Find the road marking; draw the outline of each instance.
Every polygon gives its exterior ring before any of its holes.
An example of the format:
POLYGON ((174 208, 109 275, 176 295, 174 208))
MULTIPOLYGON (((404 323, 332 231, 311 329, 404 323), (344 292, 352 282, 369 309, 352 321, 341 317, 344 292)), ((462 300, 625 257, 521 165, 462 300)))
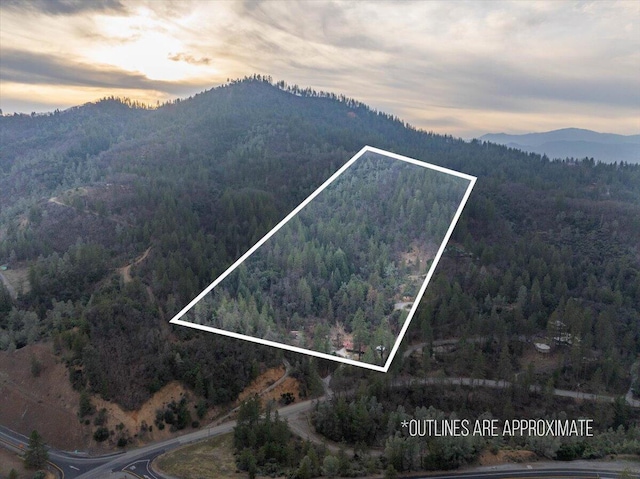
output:
POLYGON ((52 462, 51 461, 47 461, 47 465, 48 464, 58 470, 62 479, 64 479, 65 475, 63 470, 58 466, 52 462))
POLYGON ((131 474, 137 478, 141 479, 145 479, 144 478, 136 473, 131 471, 125 471, 128 472, 130 474, 131 474))

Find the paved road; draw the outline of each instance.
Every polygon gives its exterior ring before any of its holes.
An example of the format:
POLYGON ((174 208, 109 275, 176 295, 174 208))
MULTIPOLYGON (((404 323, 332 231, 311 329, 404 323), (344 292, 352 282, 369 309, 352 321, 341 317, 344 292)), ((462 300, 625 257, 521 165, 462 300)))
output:
MULTIPOLYGON (((150 469, 150 463, 156 457, 166 452, 191 443, 225 434, 230 433, 236 425, 236 421, 228 421, 222 424, 199 430, 185 435, 114 455, 94 457, 50 449, 49 454, 52 465, 61 472, 64 479, 96 479, 110 476, 111 472, 124 471, 145 479, 163 479, 150 469)), ((315 400, 310 400, 283 407, 278 410, 280 417, 289 419, 294 433, 304 438, 308 437, 312 441, 322 441, 311 429, 305 417, 300 416, 310 411, 314 406, 315 400)), ((441 384, 491 387, 492 388, 504 388, 511 385, 507 381, 461 378, 425 378, 393 381, 396 387, 412 384, 441 384)), ((24 450, 28 441, 27 437, 0 426, 0 442, 12 445, 17 451, 24 450)), ((598 395, 555 389, 553 394, 581 399, 605 401, 613 401, 615 397, 598 395)), ((538 474, 530 474, 526 477, 599 477, 584 473, 584 469, 580 469, 580 474, 571 473, 555 475, 553 471, 542 471, 538 474)), ((487 477, 499 478, 508 477, 525 477, 513 475, 513 471, 506 473, 512 475, 501 475, 494 471, 487 471, 487 477)), ((328 387, 328 382, 324 382, 325 394, 320 400, 330 397, 332 393, 328 387)), ((452 477, 452 475, 427 476, 431 479, 438 477, 452 477)), ((640 407, 640 401, 633 400, 633 407, 640 407)), ((600 477, 618 477, 613 473, 609 474, 600 477)), ((591 470, 594 463, 590 462, 586 470, 591 470)), ((475 471, 471 477, 481 477, 475 471)), ((539 390, 538 386, 532 386, 533 391, 539 390)), ((455 477, 466 477, 456 473, 455 477)), ((287 364, 287 375, 289 370, 290 366, 287 364)))
MULTIPOLYGON (((511 386, 510 382, 502 380, 496 380, 469 378, 463 377, 455 378, 447 377, 445 378, 428 378, 412 379, 410 383, 417 384, 444 384, 474 386, 480 386, 494 388, 506 388, 511 386)), ((568 397, 583 400, 606 402, 613 403, 620 396, 615 396, 560 389, 554 389, 552 394, 562 397, 568 397)), ((625 402, 630 406, 634 408, 640 408, 640 399, 635 399, 630 388, 624 397, 625 402)), ((429 343, 419 343, 410 347, 404 352, 403 357, 408 357, 414 352, 424 348, 429 343)), ((445 339, 431 342, 433 346, 439 346, 457 344, 460 339, 445 339)), ((640 368, 640 362, 636 362, 632 367, 632 380, 637 375, 640 368)), ((488 338, 478 337, 466 339, 469 342, 479 343, 486 341, 488 338)), ((543 389, 537 385, 530 385, 531 392, 539 392, 543 389)), ((405 381, 400 380, 395 382, 396 385, 408 383, 405 381)), ((527 341, 526 337, 519 337, 519 341, 527 341)))
MULTIPOLYGON (((111 455, 93 457, 82 454, 61 451, 49 448, 49 463, 61 473, 64 479, 82 478, 87 479, 95 479, 109 476, 111 472, 121 471, 125 470, 139 474, 138 463, 149 462, 159 455, 165 452, 199 440, 231 432, 235 424, 235 420, 216 427, 201 430, 176 438, 171 439, 133 450, 111 455)), ((4 427, 0 426, 0 441, 17 452, 24 451, 28 442, 28 438, 4 427)), ((149 475, 149 479, 154 479, 153 475, 149 475)))
MULTIPOLYGON (((166 451, 203 439, 217 436, 231 432, 235 426, 236 421, 230 421, 217 426, 205 429, 129 452, 113 458, 99 467, 93 470, 91 474, 86 475, 66 476, 67 477, 78 477, 83 479, 93 477, 101 477, 97 474, 118 470, 123 470, 129 465, 140 461, 151 460, 166 451)), ((308 412, 314 407, 314 400, 309 400, 284 407, 279 410, 280 417, 288 419, 292 425, 295 433, 305 438, 307 437, 313 441, 318 439, 310 428, 305 426, 306 421, 299 416, 308 412)), ((501 388, 508 387, 508 383, 504 381, 480 380, 469 378, 423 378, 412 383, 429 384, 436 384, 440 383, 501 388)), ((574 393, 573 397, 583 397, 579 392, 555 390, 556 393, 574 393)), ((583 399, 596 399, 594 394, 583 399)), ((398 381, 397 386, 407 383, 398 381)))
MULTIPOLYGON (((460 338, 452 338, 448 339, 435 340, 431 342, 432 347, 452 345, 458 344, 461 340, 460 338)), ((410 346, 406 349, 403 355, 405 358, 409 356, 414 352, 423 349, 431 343, 426 342, 422 342, 410 346)), ((485 337, 481 336, 467 338, 464 340, 468 343, 483 343, 494 340, 490 337, 485 337)), ((531 338, 525 335, 520 335, 514 338, 521 342, 527 342, 531 340, 531 338)))
MULTIPOLYGON (((105 462, 86 474, 65 475, 65 478, 92 479, 99 478, 110 472, 124 470, 136 472, 130 468, 132 464, 138 469, 140 463, 152 460, 160 454, 191 443, 225 434, 230 433, 236 425, 236 421, 230 421, 220 425, 204 429, 178 437, 126 452, 105 462)), ((299 403, 286 406, 278 410, 280 417, 287 418, 311 410, 314 400, 299 403)), ((149 475, 149 479, 160 478, 156 472, 155 476, 149 475)))
MULTIPOLYGON (((50 465, 59 471, 64 479, 84 478, 82 479, 109 477, 111 472, 124 471, 145 479, 162 479, 159 475, 151 470, 150 464, 153 459, 165 452, 197 441, 231 432, 236 425, 236 421, 228 421, 223 424, 203 429, 181 436, 133 450, 105 456, 98 456, 92 457, 82 453, 65 452, 49 448, 50 465)), ((24 451, 28 442, 27 437, 0 425, 0 442, 4 445, 17 452, 24 451)), ((278 410, 281 417, 288 417, 309 411, 313 406, 312 400, 290 405, 278 410)), ((285 359, 285 373, 280 379, 259 394, 263 394, 278 386, 290 374, 291 366, 285 359)))
MULTIPOLYGON (((64 473, 64 479, 97 479, 111 476, 111 472, 124 471, 145 479, 163 479, 160 475, 150 469, 149 465, 154 458, 167 451, 208 438, 230 433, 236 425, 234 420, 215 427, 205 429, 113 456, 96 458, 50 450, 50 457, 64 473)), ((424 476, 429 479, 458 477, 459 478, 490 478, 494 479, 543 477, 606 478, 617 478, 625 468, 624 464, 616 467, 609 462, 582 461, 581 463, 569 463, 564 467, 555 463, 541 464, 535 462, 533 466, 519 465, 509 465, 492 468, 479 468, 471 472, 462 472, 424 476)), ((314 404, 313 399, 278 409, 280 417, 289 419, 311 410, 314 404)), ((28 438, 1 428, 0 437, 18 437, 23 444, 28 438)), ((631 477, 640 478, 636 467, 631 477)), ((295 430, 296 433, 305 435, 305 430, 295 430)))
MULTIPOLYGON (((91 471, 92 469, 111 460, 115 457, 122 455, 121 453, 104 456, 91 457, 85 454, 78 454, 56 450, 48 447, 49 461, 54 468, 63 473, 65 478, 74 478, 85 472, 91 471)), ((27 437, 0 425, 0 443, 17 452, 22 452, 26 449, 28 442, 27 437)))
MULTIPOLYGON (((441 384, 448 385, 461 385, 475 387, 479 386, 500 389, 511 387, 512 383, 504 380, 498 380, 482 379, 462 377, 445 377, 441 378, 435 377, 428 377, 426 378, 413 378, 408 380, 402 379, 395 380, 392 384, 397 387, 405 386, 413 384, 428 385, 437 385, 441 384)), ((553 394, 560 397, 569 397, 575 399, 613 403, 618 398, 617 396, 601 395, 576 391, 559 389, 554 389, 553 394)), ((636 408, 640 407, 640 400, 630 398, 625 396, 625 400, 629 406, 636 408)), ((537 385, 530 385, 530 392, 541 392, 542 388, 537 385)))
POLYGON ((136 477, 141 477, 144 479, 163 479, 163 477, 154 472, 151 467, 151 461, 154 459, 145 459, 136 461, 124 467, 122 471, 128 472, 132 474, 136 477))

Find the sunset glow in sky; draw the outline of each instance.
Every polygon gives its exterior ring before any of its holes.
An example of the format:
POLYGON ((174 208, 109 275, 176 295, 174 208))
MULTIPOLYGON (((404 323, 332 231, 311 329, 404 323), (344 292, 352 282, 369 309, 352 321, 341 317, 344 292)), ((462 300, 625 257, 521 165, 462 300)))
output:
POLYGON ((624 134, 640 133, 640 2, 401 2, 335 2, 321 1, 243 2, 221 1, 121 1, 83 2, 71 0, 32 1, 4 0, 0 5, 0 106, 4 113, 42 111, 65 108, 115 94, 150 103, 191 95, 233 79, 256 73, 271 75, 275 80, 342 94, 399 117, 422 129, 468 138, 490 132, 516 133, 574 127, 624 134))

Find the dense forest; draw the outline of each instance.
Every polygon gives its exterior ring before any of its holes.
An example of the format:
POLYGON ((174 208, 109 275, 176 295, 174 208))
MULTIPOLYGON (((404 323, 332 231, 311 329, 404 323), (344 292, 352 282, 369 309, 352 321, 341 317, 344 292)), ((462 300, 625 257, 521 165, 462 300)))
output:
MULTIPOLYGON (((388 376, 464 375, 470 377, 511 380, 527 371, 531 384, 623 396, 638 378, 632 373, 640 348, 640 166, 622 163, 604 164, 588 159, 551 159, 484 142, 462 140, 417 130, 397 119, 335 94, 312 91, 254 76, 151 109, 115 97, 48 115, 0 115, 0 264, 5 281, 0 289, 0 349, 11 351, 47 339, 67 365, 70 379, 77 390, 104 396, 132 410, 170 381, 178 378, 208 406, 229 402, 261 370, 282 361, 281 351, 167 324, 170 319, 361 148, 367 144, 479 177, 478 181, 388 376), (537 340, 552 347, 542 368, 532 344, 537 340), (424 346, 407 356, 402 353, 415 342, 424 346), (453 346, 443 346, 440 340, 456 340, 453 346)), ((316 364, 303 355, 285 353, 303 380, 317 375, 316 364)), ((353 288, 346 297, 363 292, 357 280, 349 287, 352 271, 342 272, 331 288, 353 288)), ((312 291, 309 307, 314 314, 322 312, 323 300, 312 291)), ((375 382, 380 373, 370 373, 366 381, 375 382)), ((629 415, 623 427, 634 428, 629 415)), ((332 305, 334 316, 340 313, 338 303, 332 305)))
POLYGON ((470 180, 372 152, 366 152, 244 261, 184 316, 183 320, 259 338, 381 365, 385 363, 407 316, 404 299, 414 300, 468 186, 470 180))

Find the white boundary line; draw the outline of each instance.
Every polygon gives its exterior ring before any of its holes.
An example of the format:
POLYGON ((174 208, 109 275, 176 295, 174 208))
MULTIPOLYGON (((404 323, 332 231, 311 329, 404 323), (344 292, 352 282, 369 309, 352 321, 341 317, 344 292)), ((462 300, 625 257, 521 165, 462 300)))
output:
POLYGON ((390 152, 369 146, 365 146, 289 214, 224 272, 171 319, 170 323, 219 334, 256 343, 270 346, 331 360, 383 372, 387 372, 423 295, 456 225, 474 186, 477 178, 460 172, 427 163, 390 152), (366 152, 371 152, 469 180, 469 185, 423 283, 387 360, 384 366, 367 363, 272 341, 185 321, 180 318, 222 281, 310 202, 343 173, 366 152))

